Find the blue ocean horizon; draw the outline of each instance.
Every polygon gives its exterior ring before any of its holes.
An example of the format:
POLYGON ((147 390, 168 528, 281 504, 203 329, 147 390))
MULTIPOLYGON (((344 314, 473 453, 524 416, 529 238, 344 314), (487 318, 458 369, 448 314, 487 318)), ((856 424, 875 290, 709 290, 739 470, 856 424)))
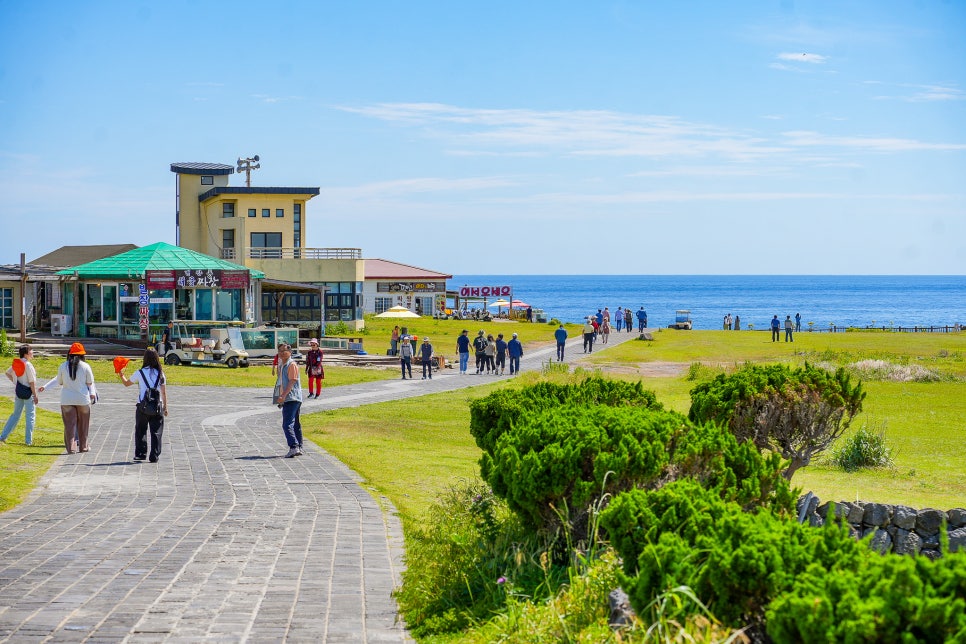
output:
POLYGON ((830 327, 894 327, 966 325, 966 276, 919 276, 691 275, 456 275, 448 282, 451 290, 465 286, 487 286, 508 285, 513 288, 513 297, 545 311, 548 317, 567 322, 578 322, 606 306, 613 312, 619 307, 629 307, 635 312, 642 306, 647 310, 649 327, 664 327, 673 322, 676 309, 690 310, 695 329, 721 329, 724 315, 740 316, 743 328, 765 329, 772 317, 801 314, 803 328, 826 329, 830 327))

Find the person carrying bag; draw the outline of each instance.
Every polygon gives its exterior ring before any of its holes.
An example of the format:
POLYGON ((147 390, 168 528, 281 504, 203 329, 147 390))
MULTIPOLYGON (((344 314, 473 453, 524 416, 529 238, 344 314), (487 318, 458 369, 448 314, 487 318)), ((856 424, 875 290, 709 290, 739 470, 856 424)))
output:
POLYGON ((144 353, 143 366, 128 379, 122 371, 117 372, 123 384, 128 387, 136 383, 139 385, 139 396, 135 414, 134 461, 142 461, 147 458, 152 464, 158 462, 162 449, 162 440, 164 425, 164 420, 168 413, 168 407, 165 378, 158 354, 154 348, 147 348, 144 353), (150 429, 150 453, 148 447, 147 434, 150 429))

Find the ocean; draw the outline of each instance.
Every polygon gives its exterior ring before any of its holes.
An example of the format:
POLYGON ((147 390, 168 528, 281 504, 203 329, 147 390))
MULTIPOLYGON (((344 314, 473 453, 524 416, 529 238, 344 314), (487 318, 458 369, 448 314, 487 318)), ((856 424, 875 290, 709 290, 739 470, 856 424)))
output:
POLYGON ((801 313, 802 329, 826 330, 830 327, 897 327, 966 325, 966 276, 768 276, 528 275, 457 275, 447 284, 451 290, 465 286, 512 286, 514 298, 545 311, 549 319, 556 318, 565 322, 579 322, 607 306, 613 313, 619 307, 629 307, 635 312, 642 306, 647 310, 649 327, 664 327, 673 322, 677 308, 690 310, 695 329, 721 329, 724 315, 740 316, 743 330, 750 322, 757 329, 766 329, 774 314, 781 319, 801 313))

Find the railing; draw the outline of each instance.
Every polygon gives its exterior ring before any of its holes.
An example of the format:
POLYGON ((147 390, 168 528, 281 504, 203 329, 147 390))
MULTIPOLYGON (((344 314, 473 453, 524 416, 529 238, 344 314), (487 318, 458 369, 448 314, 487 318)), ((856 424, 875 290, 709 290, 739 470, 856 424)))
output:
MULTIPOLYGON (((358 248, 312 248, 275 247, 271 248, 248 248, 247 259, 307 259, 311 260, 328 259, 362 259, 362 251, 358 248)), ((237 259, 240 255, 235 248, 222 248, 220 258, 232 260, 237 259)))

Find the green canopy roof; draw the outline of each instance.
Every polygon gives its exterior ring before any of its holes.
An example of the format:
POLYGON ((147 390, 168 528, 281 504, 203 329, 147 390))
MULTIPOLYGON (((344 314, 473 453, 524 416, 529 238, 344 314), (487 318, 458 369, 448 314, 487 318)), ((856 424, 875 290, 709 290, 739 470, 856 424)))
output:
POLYGON ((79 278, 131 279, 143 276, 146 271, 182 270, 212 270, 249 271, 251 279, 262 279, 266 276, 263 272, 184 248, 161 242, 138 248, 122 253, 59 271, 57 275, 72 275, 76 272, 79 278))

